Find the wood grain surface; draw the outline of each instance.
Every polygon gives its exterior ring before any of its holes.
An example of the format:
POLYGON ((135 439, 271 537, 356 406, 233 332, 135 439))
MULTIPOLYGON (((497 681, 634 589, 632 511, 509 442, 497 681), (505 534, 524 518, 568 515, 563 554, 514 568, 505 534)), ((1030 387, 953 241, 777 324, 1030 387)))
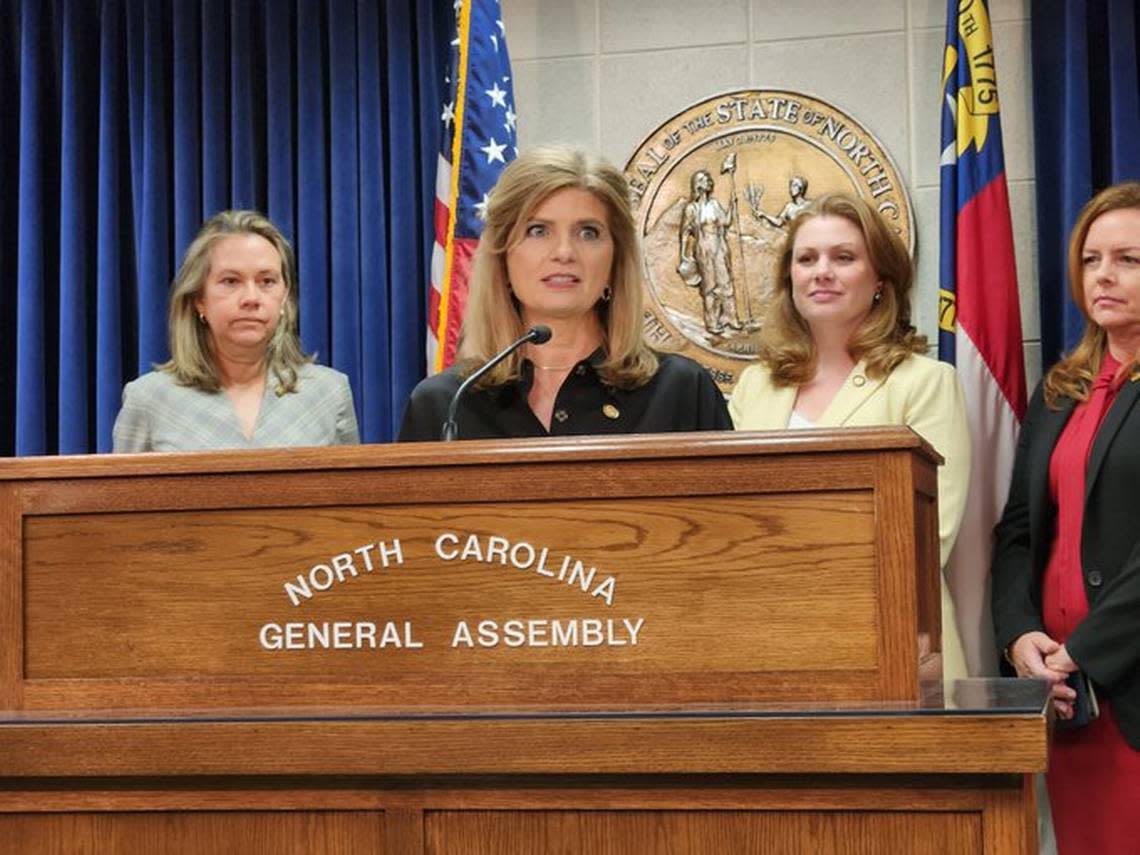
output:
POLYGON ((383 853, 391 851, 386 845, 384 815, 377 812, 316 811, 232 811, 75 813, 53 815, 0 813, 0 851, 33 855, 40 853, 77 853, 81 855, 124 855, 128 853, 161 853, 171 855, 309 855, 313 853, 383 853))
POLYGON ((926 775, 842 776, 733 775, 729 776, 573 776, 412 779, 367 778, 343 779, 165 779, 102 781, 46 780, 18 790, 0 784, 0 840, 20 843, 20 853, 91 852, 300 852, 347 853, 381 851, 394 853, 457 852, 760 852, 815 853, 944 852, 1030 855, 1035 849, 1032 791, 1021 776, 926 775), (239 840, 244 849, 225 848, 239 840))
POLYGON ((392 775, 517 774, 885 773, 1018 774, 1045 770, 1047 728, 1043 715, 893 715, 724 718, 687 716, 601 719, 562 717, 484 719, 314 720, 226 722, 210 721, 8 724, 0 726, 0 777, 212 775, 317 775, 384 774, 392 775))
MULTIPOLYGON (((240 674, 390 676, 416 668, 478 682, 486 671, 564 663, 581 678, 601 667, 667 670, 685 654, 685 668, 707 672, 874 669, 877 652, 873 533, 870 490, 829 496, 803 494, 732 497, 703 502, 693 498, 402 507, 108 514, 36 517, 26 523, 26 675, 30 678, 171 676, 240 674), (512 619, 617 620, 619 640, 632 638, 624 620, 645 622, 633 646, 489 648, 452 647, 457 622, 512 619), (269 622, 399 622, 412 622, 420 648, 266 651, 259 642, 259 629, 269 622), (354 570, 322 592, 309 581, 311 568, 350 552, 354 570), (356 549, 379 541, 390 551, 398 540, 403 563, 383 567, 374 547, 369 572, 356 549), (442 533, 444 555, 457 555, 474 534, 481 557, 440 559, 433 546, 442 533), (488 557, 493 536, 515 545, 517 558, 488 557), (592 594, 608 576, 614 578, 613 605, 592 594), (584 563, 578 577, 557 578, 566 560, 584 563), (288 581, 298 592, 295 606, 283 587, 288 581), (845 622, 844 636, 832 637, 831 627, 845 622)), ((317 582, 337 578, 321 569, 317 582)))
POLYGON ((820 453, 908 449, 931 464, 941 463, 941 458, 926 441, 905 426, 751 432, 738 431, 493 440, 465 441, 457 443, 417 443, 277 449, 184 453, 57 456, 0 459, 0 481, 188 474, 323 470, 446 466, 557 461, 569 455, 594 461, 617 460, 820 453))
POLYGON ((433 812, 424 817, 427 831, 425 852, 431 855, 478 855, 482 853, 597 853, 601 855, 624 853, 669 853, 673 855, 704 855, 708 853, 879 853, 902 852, 912 855, 977 852, 983 822, 979 813, 921 813, 781 811, 540 811, 500 810, 486 812, 466 811, 433 812))
POLYGON ((0 695, 25 708, 294 705, 338 702, 374 706, 565 703, 592 705, 734 700, 894 700, 918 697, 919 635, 938 651, 933 467, 929 448, 908 431, 890 429, 803 435, 684 436, 357 449, 323 458, 317 452, 134 456, 113 468, 103 458, 5 462, 0 518, 21 537, 3 556, 0 579, 16 604, 0 628, 8 659, 0 661, 0 695))
POLYGON ((0 711, 25 711, 0 720, 0 852, 323 852, 327 853, 558 852, 1020 853, 1035 851, 1032 777, 1047 761, 1045 714, 932 714, 919 710, 919 639, 934 663, 939 649, 935 453, 908 429, 895 429, 684 435, 0 461, 0 711), (637 644, 451 646, 460 620, 608 621, 641 620, 637 644), (440 557, 434 543, 443 532, 533 546, 613 577, 612 601, 510 561, 440 557), (364 625, 390 622, 421 646, 266 649, 258 641, 266 624, 364 625), (399 539, 402 560, 362 572, 359 554, 399 539), (785 714, 717 715, 719 703, 786 704, 785 714), (640 715, 569 715, 570 710, 639 708, 640 715), (338 562, 342 578, 324 588, 314 582, 338 562), (312 586, 294 605, 284 586, 312 586), (709 705, 706 715, 681 714, 693 703, 709 705))

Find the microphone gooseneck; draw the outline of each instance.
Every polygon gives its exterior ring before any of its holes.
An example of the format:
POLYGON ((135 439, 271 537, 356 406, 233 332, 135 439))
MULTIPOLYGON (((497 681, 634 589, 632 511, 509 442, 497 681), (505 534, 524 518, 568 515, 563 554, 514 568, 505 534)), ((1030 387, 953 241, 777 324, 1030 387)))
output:
POLYGON ((458 425, 456 421, 456 414, 459 401, 470 386, 500 362, 523 345, 529 343, 539 345, 547 343, 552 338, 552 331, 548 326, 539 324, 532 327, 522 336, 487 362, 465 379, 452 397, 448 407, 446 419, 441 428, 441 441, 451 441, 458 438, 458 425))

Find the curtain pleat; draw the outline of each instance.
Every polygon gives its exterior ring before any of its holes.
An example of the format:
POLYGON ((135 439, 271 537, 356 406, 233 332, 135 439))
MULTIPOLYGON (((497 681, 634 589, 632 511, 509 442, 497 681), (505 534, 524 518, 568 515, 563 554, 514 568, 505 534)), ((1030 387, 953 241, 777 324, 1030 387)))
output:
MULTIPOLYGON (((229 56, 229 14, 227 0, 204 0, 200 16, 201 28, 201 61, 198 71, 202 105, 200 137, 202 157, 201 185, 202 211, 213 213, 229 208, 230 195, 228 105, 227 101, 229 56)), ((194 226, 196 230, 205 213, 194 226)))
POLYGON ((48 219, 45 208, 49 191, 45 185, 52 181, 54 156, 47 150, 55 136, 49 120, 57 108, 48 61, 54 50, 49 34, 48 6, 36 0, 24 0, 20 12, 20 106, 18 172, 17 266, 16 273, 17 306, 15 332, 17 339, 16 380, 17 414, 15 444, 33 455, 47 450, 46 431, 49 418, 48 404, 55 399, 47 387, 49 346, 46 335, 45 304, 53 278, 47 266, 44 240, 48 219))
POLYGON ((1035 0, 1030 21, 1033 82, 1039 293, 1043 368, 1047 368, 1078 342, 1086 321, 1068 293, 1067 254, 1068 237, 1081 208, 1096 192, 1117 181, 1140 178, 1140 68, 1137 61, 1138 33, 1135 0, 1035 0))
POLYGON ((141 165, 141 220, 138 236, 138 286, 136 299, 139 333, 137 373, 144 373, 168 356, 166 315, 167 297, 171 280, 172 215, 170 210, 169 173, 169 144, 167 109, 171 100, 167 85, 169 77, 166 10, 160 3, 143 3, 142 52, 142 147, 133 158, 135 170, 141 165))
POLYGON ((231 41, 229 50, 230 70, 230 123, 231 191, 228 206, 235 209, 257 208, 258 190, 254 128, 265 126, 261 108, 265 98, 255 99, 254 88, 254 77, 264 65, 256 54, 258 41, 253 38, 251 23, 254 3, 234 3, 231 7, 231 41))
POLYGON ((0 454, 107 452, 123 383, 168 358, 166 311, 169 288, 182 254, 205 218, 228 207, 264 210, 293 243, 298 259, 302 344, 351 378, 364 440, 390 440, 409 390, 423 374, 424 315, 443 77, 453 12, 447 0, 91 0, 0 0, 0 85, 8 92, 2 117, 9 132, 1 141, 0 262, 16 281, 0 294, 0 414, 0 454))
POLYGON ((202 223, 202 151, 201 118, 203 111, 202 88, 199 84, 199 63, 202 50, 201 17, 194 14, 175 15, 173 22, 172 81, 173 90, 172 109, 173 115, 174 243, 176 247, 187 247, 202 223))
POLYGON ((128 103, 126 96, 124 22, 120 0, 105 0, 102 7, 98 88, 98 137, 96 259, 96 333, 94 350, 86 356, 95 363, 96 450, 104 452, 111 450, 111 428, 121 400, 119 387, 133 362, 135 327, 132 317, 124 318, 125 307, 131 302, 123 296, 133 285, 133 231, 122 191, 130 173, 130 163, 124 156, 128 149, 128 103))
POLYGON ((360 227, 357 201, 358 131, 356 120, 357 85, 356 26, 353 0, 333 0, 328 5, 329 44, 342 46, 341 50, 329 51, 329 141, 331 288, 331 323, 337 334, 331 336, 331 361, 356 384, 360 377, 359 364, 360 337, 359 264, 360 227))
POLYGON ((387 270, 387 209, 390 197, 393 204, 399 204, 399 198, 368 190, 386 187, 383 166, 386 150, 382 120, 385 101, 381 22, 374 4, 359 2, 357 6, 357 52, 360 71, 357 98, 358 133, 359 143, 356 159, 356 167, 361 179, 357 193, 360 227, 359 246, 360 313, 359 318, 360 353, 359 382, 362 386, 384 391, 377 395, 373 406, 362 414, 361 428, 365 431, 379 431, 392 424, 389 316, 390 291, 387 270))
POLYGON ((267 14, 263 16, 264 38, 266 49, 266 118, 264 143, 267 160, 268 215, 292 242, 296 237, 295 198, 294 188, 295 140, 293 117, 293 105, 295 101, 295 82, 292 59, 292 48, 294 35, 291 16, 284 14, 267 14))
POLYGON ((330 309, 326 295, 329 289, 328 229, 329 225, 327 138, 324 72, 325 60, 324 46, 325 18, 323 5, 315 0, 297 0, 297 21, 305 23, 296 30, 297 91, 295 120, 297 129, 298 151, 296 180, 298 192, 297 246, 300 284, 301 339, 307 350, 318 352, 322 360, 328 360, 330 340, 328 332, 330 309))
POLYGON ((86 180, 93 172, 92 148, 88 145, 97 116, 86 108, 84 78, 99 59, 91 49, 93 43, 83 37, 94 23, 90 8, 84 4, 64 3, 61 52, 62 81, 61 100, 60 198, 70 200, 70 204, 61 205, 59 216, 59 382, 57 386, 59 422, 59 452, 64 453, 85 452, 92 425, 89 389, 93 366, 88 358, 90 350, 88 296, 85 283, 91 280, 92 249, 90 245, 96 188, 86 180))
MULTIPOLYGON (((390 176, 394 197, 398 199, 422 195, 433 202, 425 211, 430 217, 433 212, 435 195, 434 169, 428 185, 419 184, 422 175, 401 165, 415 162, 418 152, 423 152, 425 157, 438 158, 440 109, 417 112, 415 105, 420 97, 418 86, 409 86, 408 82, 389 76, 386 82, 387 126, 384 138, 391 142, 386 161, 395 166, 390 176), (430 136, 425 137, 418 120, 427 120, 431 130, 430 136), (412 133, 401 133, 400 128, 408 128, 412 133)), ((390 258, 389 314, 386 321, 393 336, 398 336, 401 327, 413 323, 418 327, 426 327, 425 302, 416 299, 405 287, 419 272, 411 262, 415 258, 423 256, 430 258, 435 222, 400 216, 388 219, 388 246, 415 248, 415 253, 394 253, 390 258)), ((385 44, 389 62, 398 66, 408 62, 417 49, 415 0, 391 0, 399 11, 389 16, 385 44)), ((387 407, 396 418, 400 417, 404 401, 418 379, 418 359, 407 353, 394 353, 392 357, 387 407)), ((446 68, 446 60, 441 60, 432 70, 446 68)))
MULTIPOLYGON (((16 425, 16 396, 15 391, 17 355, 16 322, 18 299, 18 283, 11 280, 17 268, 18 218, 17 205, 0 202, 0 269, 8 271, 6 287, 0 287, 0 443, 0 447, 13 448, 16 425)), ((6 132, 0 134, 0 161, 8 166, 15 164, 18 170, 20 143, 18 132, 20 103, 17 95, 20 91, 20 29, 19 0, 0 0, 0 44, 11 45, 11 50, 0 50, 0 92, 7 93, 0 101, 0 120, 5 122, 6 132)), ((16 189, 13 182, 19 178, 5 171, 6 195, 10 197, 16 189)))
MULTIPOLYGON (((441 109, 424 109, 433 94, 446 87, 445 81, 450 63, 450 38, 439 39, 437 33, 448 31, 454 14, 451 4, 421 4, 415 14, 408 13, 403 19, 414 22, 414 51, 417 56, 424 57, 436 50, 436 61, 431 63, 419 62, 413 82, 417 105, 414 114, 418 127, 413 156, 425 159, 438 156, 442 132, 441 109)), ((435 197, 435 168, 419 170, 407 176, 401 191, 431 201, 420 210, 420 224, 414 235, 417 245, 417 257, 425 257, 430 259, 434 239, 435 197)), ((393 355, 393 406, 398 410, 417 381, 421 373, 419 356, 402 351, 393 355)), ((406 326, 414 315, 416 329, 425 329, 427 324, 427 301, 414 301, 403 290, 392 298, 393 324, 406 326)), ((412 260, 403 254, 393 260, 393 282, 405 282, 420 272, 412 268, 412 260)), ((415 0, 404 0, 402 11, 415 7, 415 0)), ((389 127, 389 136, 395 130, 389 127)))
POLYGON ((1137 57, 1140 46, 1140 16, 1137 12, 1136 0, 1110 0, 1110 25, 1108 29, 1108 64, 1110 99, 1109 113, 1111 132, 1111 146, 1110 159, 1112 175, 1140 178, 1140 62, 1137 57))

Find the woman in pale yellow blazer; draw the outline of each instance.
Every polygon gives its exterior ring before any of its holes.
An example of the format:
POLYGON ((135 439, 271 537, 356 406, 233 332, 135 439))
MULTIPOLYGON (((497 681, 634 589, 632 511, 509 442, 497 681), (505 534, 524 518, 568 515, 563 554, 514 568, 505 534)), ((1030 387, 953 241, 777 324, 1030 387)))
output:
MULTIPOLYGON (((909 295, 913 281, 913 266, 905 245, 872 207, 858 197, 831 193, 815 200, 793 220, 778 266, 776 290, 763 327, 758 363, 743 371, 728 406, 737 430, 880 425, 907 425, 929 442, 946 460, 938 472, 940 558, 945 569, 964 511, 970 468, 969 435, 961 386, 952 366, 923 356, 928 342, 911 325, 909 295)), ((967 676, 954 609, 944 575, 942 587, 942 641, 944 678, 967 676)))

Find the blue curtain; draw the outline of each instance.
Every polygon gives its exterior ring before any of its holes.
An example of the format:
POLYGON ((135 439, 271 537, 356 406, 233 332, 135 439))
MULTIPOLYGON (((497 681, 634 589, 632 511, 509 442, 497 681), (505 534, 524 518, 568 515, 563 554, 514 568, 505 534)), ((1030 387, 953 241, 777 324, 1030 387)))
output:
POLYGON ((1067 281, 1067 240, 1081 207, 1098 191, 1117 181, 1140 178, 1140 20, 1136 0, 1033 0, 1031 20, 1038 242, 1043 368, 1052 365, 1064 351, 1077 344, 1085 321, 1069 297, 1067 281))
POLYGON ((184 249, 204 219, 224 207, 263 210, 295 244, 299 268, 302 339, 306 349, 351 377, 364 441, 390 440, 409 390, 424 373, 425 315, 440 107, 454 14, 449 0, 0 0, 0 119, 0 268, 8 274, 0 293, 1 455, 107 451, 123 383, 168 357, 165 314, 169 285, 184 249))

